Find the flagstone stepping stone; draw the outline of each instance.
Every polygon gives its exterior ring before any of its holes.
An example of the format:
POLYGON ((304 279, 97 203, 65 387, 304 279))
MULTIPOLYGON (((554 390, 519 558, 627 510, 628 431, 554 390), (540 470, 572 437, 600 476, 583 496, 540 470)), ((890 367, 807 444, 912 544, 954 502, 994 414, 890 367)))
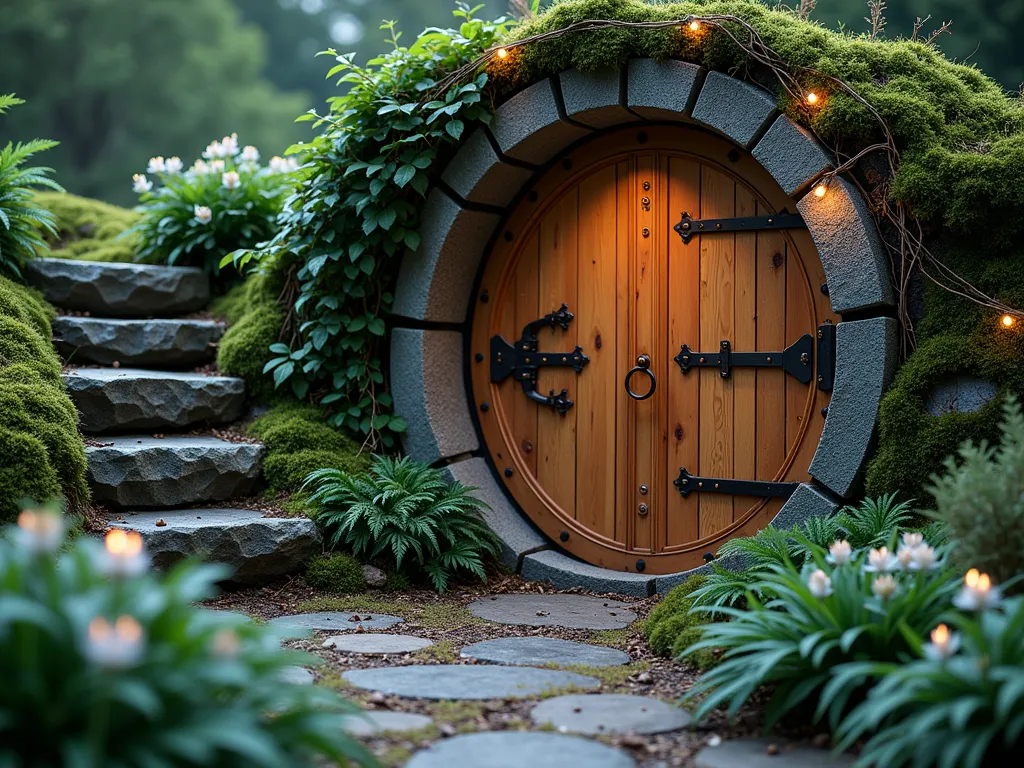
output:
POLYGON ((516 698, 525 698, 541 694, 549 690, 570 687, 589 689, 598 688, 601 682, 595 678, 561 670, 509 666, 439 665, 416 665, 353 670, 344 673, 343 678, 356 687, 408 698, 439 700, 478 700, 516 698))
POLYGON ((629 655, 617 649, 552 638, 538 637, 511 637, 484 641, 462 648, 461 657, 494 664, 530 666, 542 666, 553 664, 562 666, 579 665, 602 667, 623 665, 630 662, 629 655))
POLYGON ((468 609, 477 617, 506 625, 547 626, 558 626, 567 628, 608 630, 625 628, 638 617, 629 609, 628 603, 580 595, 564 594, 509 594, 480 599, 469 604, 468 609))
POLYGON ((413 636, 379 633, 366 633, 331 636, 324 642, 323 647, 330 648, 347 653, 370 655, 381 655, 410 653, 430 646, 434 643, 427 639, 413 636))
POLYGON ((586 766, 586 768, 633 768, 636 764, 626 753, 598 742, 577 737, 548 733, 513 731, 500 731, 460 735, 437 743, 413 756, 405 768, 450 768, 455 765, 461 768, 564 768, 568 765, 586 766))
POLYGON ((64 359, 76 364, 91 363, 106 365, 117 363, 123 366, 191 367, 211 359, 225 328, 222 323, 202 320, 167 319, 123 319, 62 316, 52 322, 54 342, 64 359))
POLYGON ((654 734, 674 731, 689 725, 691 718, 684 710, 654 698, 619 694, 595 694, 591 695, 566 695, 545 700, 532 710, 531 716, 535 723, 554 725, 559 731, 592 735, 633 733, 640 734, 654 734))
POLYGON ((367 711, 362 715, 346 716, 343 720, 343 730, 357 736, 370 736, 385 732, 403 732, 419 730, 432 724, 432 719, 424 715, 412 713, 378 710, 376 711, 367 711))
POLYGON ((278 674, 279 681, 286 684, 297 685, 311 685, 314 681, 314 674, 309 670, 303 667, 295 666, 282 668, 278 674))
POLYGON ((739 766, 746 768, 847 768, 855 763, 852 757, 845 755, 836 756, 832 752, 807 745, 794 746, 778 740, 758 739, 737 739, 723 742, 716 747, 707 747, 698 753, 695 760, 695 768, 735 768, 739 766), (774 744, 775 750, 769 751, 774 744))
POLYGON ((365 631, 386 629, 403 621, 400 617, 373 613, 327 612, 315 612, 283 616, 270 620, 269 624, 284 629, 328 631, 326 630, 345 631, 354 631, 361 625, 365 631))

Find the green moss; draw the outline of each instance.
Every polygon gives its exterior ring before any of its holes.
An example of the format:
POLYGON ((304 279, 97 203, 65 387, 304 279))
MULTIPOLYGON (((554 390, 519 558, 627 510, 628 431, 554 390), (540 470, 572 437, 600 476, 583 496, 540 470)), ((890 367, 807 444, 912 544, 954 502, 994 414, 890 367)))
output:
POLYGON ((358 593, 365 590, 366 585, 361 565, 355 559, 348 555, 336 553, 322 555, 311 558, 307 563, 306 576, 306 583, 315 589, 336 594, 345 594, 358 593))
POLYGON ((37 192, 35 201, 55 215, 59 237, 55 240, 51 239, 53 257, 93 261, 122 262, 136 261, 137 243, 133 237, 121 237, 123 233, 138 220, 139 215, 133 211, 103 202, 66 193, 50 192, 37 192))
POLYGON ((360 446, 348 437, 324 423, 325 412, 313 406, 285 402, 275 406, 265 415, 254 421, 248 428, 249 434, 262 440, 268 449, 264 462, 264 473, 269 487, 275 491, 298 491, 310 473, 322 468, 334 468, 352 472, 365 471, 369 465, 369 453, 360 451, 360 446))
POLYGON ((63 497, 69 510, 74 511, 88 499, 84 448, 77 430, 77 412, 67 394, 60 377, 61 364, 50 342, 52 310, 32 291, 0 277, 0 522, 10 521, 17 515, 23 502, 45 502, 63 497))
POLYGON ((284 313, 268 280, 261 276, 252 276, 244 283, 234 288, 212 305, 211 309, 215 315, 223 317, 231 324, 221 340, 218 350, 218 367, 224 373, 245 378, 250 396, 261 401, 268 401, 275 396, 273 380, 262 371, 271 357, 269 346, 279 341, 284 318, 284 313))
MULTIPOLYGON (((694 575, 668 593, 662 600, 649 614, 642 627, 642 632, 647 639, 653 651, 660 656, 676 658, 690 645, 698 640, 700 636, 698 627, 708 621, 707 614, 690 612, 693 605, 692 593, 705 585, 707 578, 702 575, 694 575)), ((710 650, 706 653, 700 651, 685 659, 703 668, 713 663, 714 658, 710 650)))

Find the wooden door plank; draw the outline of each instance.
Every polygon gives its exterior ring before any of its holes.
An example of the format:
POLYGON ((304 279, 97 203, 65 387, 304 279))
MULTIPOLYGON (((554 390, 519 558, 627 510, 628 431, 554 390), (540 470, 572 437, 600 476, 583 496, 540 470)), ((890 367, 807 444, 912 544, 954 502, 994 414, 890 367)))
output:
POLYGON ((625 544, 631 535, 631 490, 633 485, 635 437, 632 431, 632 402, 622 385, 626 372, 632 367, 633 345, 631 341, 633 324, 631 299, 633 282, 632 268, 634 249, 633 235, 635 224, 631 203, 633 162, 624 160, 617 164, 616 192, 617 204, 615 241, 616 245, 616 341, 615 402, 616 410, 615 440, 616 452, 615 541, 625 544))
MULTIPOLYGON (((800 256, 787 244, 787 261, 789 265, 787 272, 786 329, 786 343, 791 344, 804 334, 813 331, 813 312, 807 279, 803 269, 794 260, 800 256)), ((786 375, 786 424, 787 454, 797 452, 804 437, 808 403, 808 398, 813 396, 814 383, 807 385, 801 383, 792 377, 786 375)), ((805 477, 806 464, 801 470, 805 477)))
MULTIPOLYGON (((758 351, 782 351, 786 345, 787 253, 785 235, 777 232, 762 232, 758 234, 757 253, 757 296, 758 318, 756 347, 758 351)), ((762 369, 757 371, 756 478, 763 480, 775 480, 785 460, 787 447, 786 436, 786 418, 785 373, 780 370, 762 369)))
MULTIPOLYGON (((726 235, 701 236, 701 297, 700 302, 701 324, 700 352, 717 352, 721 340, 732 339, 734 334, 735 237, 726 235)), ((715 368, 700 368, 700 476, 726 478, 734 476, 733 426, 734 422, 732 382, 722 378, 715 368)), ((705 164, 702 168, 700 214, 702 218, 722 218, 735 216, 735 184, 731 178, 705 164)), ((711 535, 729 526, 733 516, 733 498, 726 495, 708 493, 700 495, 700 537, 711 535)))
MULTIPOLYGON (((756 351, 757 333, 756 279, 757 267, 757 234, 752 232, 736 234, 735 277, 735 327, 733 337, 733 349, 743 352, 756 351)), ((738 368, 732 372, 734 399, 734 463, 733 478, 752 480, 756 478, 756 370, 751 368, 738 368)), ((736 215, 741 217, 758 215, 757 204, 752 192, 742 184, 736 184, 736 215)), ((736 497, 734 501, 733 520, 742 519, 755 501, 748 497, 736 497)))
MULTIPOLYGON (((681 468, 686 467, 692 474, 697 472, 699 460, 700 377, 694 370, 684 376, 672 360, 684 343, 695 349, 700 340, 700 238, 686 243, 667 225, 667 345, 665 355, 669 363, 665 384, 668 440, 666 454, 666 476, 669 483, 677 477, 681 468)), ((694 214, 700 210, 700 164, 693 159, 676 157, 670 160, 667 181, 668 225, 673 225, 684 211, 694 214)), ((699 494, 692 494, 684 499, 679 495, 674 486, 670 486, 666 508, 666 529, 665 546, 669 549, 687 544, 699 538, 699 494)))
POLYGON ((616 166, 610 165, 586 178, 579 187, 578 274, 576 319, 578 339, 590 361, 576 381, 577 452, 576 457, 576 520, 585 527, 611 539, 615 537, 616 421, 616 382, 617 262, 616 243, 618 211, 616 188, 616 166))
MULTIPOLYGON (((538 268, 539 234, 535 230, 524 243, 518 258, 515 275, 514 321, 507 340, 512 341, 519 338, 525 325, 540 317, 551 309, 541 310, 538 300, 539 282, 538 268)), ((511 410, 505 411, 512 414, 514 445, 532 475, 537 476, 537 431, 538 405, 525 396, 519 383, 515 381, 511 387, 514 397, 511 410)))
MULTIPOLYGON (((556 310, 565 302, 574 314, 578 308, 577 296, 578 220, 578 188, 570 190, 554 203, 540 225, 539 250, 539 300, 542 314, 556 310)), ((574 517, 576 489, 576 406, 562 416, 555 409, 545 406, 538 409, 538 438, 537 479, 556 505, 569 517, 574 517)), ((578 401, 580 376, 572 368, 541 368, 537 389, 543 395, 567 389, 569 400, 578 401)), ((571 352, 577 343, 578 322, 573 320, 564 332, 560 327, 540 331, 539 348, 541 352, 571 352)))

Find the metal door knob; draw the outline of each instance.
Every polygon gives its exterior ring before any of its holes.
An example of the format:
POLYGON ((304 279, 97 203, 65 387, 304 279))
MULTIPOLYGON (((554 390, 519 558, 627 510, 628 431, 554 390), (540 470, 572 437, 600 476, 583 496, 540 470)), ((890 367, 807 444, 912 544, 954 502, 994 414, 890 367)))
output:
POLYGON ((635 400, 640 401, 650 398, 655 392, 657 384, 656 379, 650 368, 651 361, 649 355, 643 354, 637 357, 636 366, 629 371, 625 378, 624 385, 628 395, 635 400), (648 375, 650 382, 650 388, 646 394, 638 394, 632 390, 630 383, 633 376, 638 373, 642 373, 648 375))

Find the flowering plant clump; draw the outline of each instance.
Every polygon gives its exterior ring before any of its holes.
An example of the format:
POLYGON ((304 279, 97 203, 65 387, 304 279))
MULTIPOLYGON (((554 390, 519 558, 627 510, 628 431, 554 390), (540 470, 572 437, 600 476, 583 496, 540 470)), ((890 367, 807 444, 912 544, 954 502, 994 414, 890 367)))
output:
POLYGON ((216 582, 230 575, 223 568, 185 562, 162 577, 151 572, 141 537, 135 532, 110 531, 104 545, 84 537, 66 545, 64 520, 53 511, 23 510, 16 525, 0 533, 0 744, 0 766, 120 766, 266 767, 318 764, 321 757, 342 765, 375 766, 376 762, 344 731, 342 719, 359 710, 327 688, 286 683, 282 673, 289 665, 316 663, 316 658, 279 648, 280 636, 237 615, 196 608, 194 602, 213 596, 216 582))
POLYGON ((150 159, 146 171, 133 176, 133 190, 141 196, 138 210, 143 217, 130 231, 137 234, 142 246, 138 255, 139 260, 177 265, 201 266, 214 275, 220 275, 222 257, 238 249, 246 249, 271 239, 276 232, 276 221, 293 182, 298 163, 294 158, 273 157, 266 166, 260 164, 260 152, 253 146, 239 147, 237 134, 209 144, 202 157, 186 170, 181 158, 156 156, 150 159))
POLYGON ((714 648, 724 650, 721 664, 705 673, 685 699, 701 701, 695 715, 699 720, 724 703, 734 715, 756 688, 772 683, 775 692, 765 712, 766 728, 795 707, 817 705, 817 718, 827 715, 833 728, 856 697, 863 694, 869 675, 849 676, 841 689, 831 690, 829 683, 843 663, 857 661, 895 662, 916 656, 923 641, 948 611, 959 586, 944 565, 942 558, 921 534, 907 533, 900 540, 894 531, 886 545, 856 550, 848 540, 840 539, 825 548, 802 536, 806 559, 800 568, 783 555, 783 563, 770 565, 756 575, 757 581, 746 594, 746 610, 721 606, 695 607, 691 610, 725 616, 730 620, 701 626, 702 639, 684 653, 714 648))

